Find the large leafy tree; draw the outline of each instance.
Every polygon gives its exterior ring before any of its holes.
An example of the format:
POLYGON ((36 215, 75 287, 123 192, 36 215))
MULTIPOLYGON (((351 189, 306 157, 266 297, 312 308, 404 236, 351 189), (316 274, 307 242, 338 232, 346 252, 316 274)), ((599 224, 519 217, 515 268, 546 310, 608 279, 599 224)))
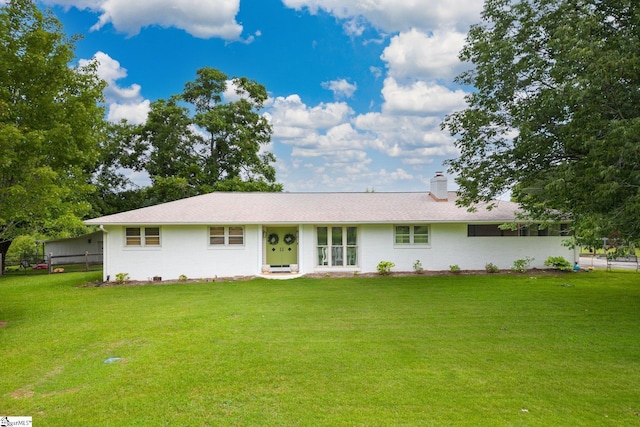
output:
POLYGON ((450 171, 458 176, 462 204, 470 205, 491 199, 508 191, 536 218, 553 218, 558 215, 571 216, 578 233, 586 234, 591 230, 603 237, 612 232, 628 240, 638 240, 640 233, 640 1, 630 0, 486 0, 481 23, 471 28, 460 59, 471 62, 473 68, 459 77, 459 82, 476 88, 467 98, 468 108, 448 116, 443 124, 456 138, 461 157, 448 162, 450 171))
POLYGON ((109 124, 100 151, 100 157, 94 176, 97 191, 93 206, 95 215, 103 215, 216 191, 282 191, 282 185, 276 182, 273 164, 275 157, 264 148, 270 142, 271 128, 267 120, 260 112, 267 97, 266 89, 256 82, 245 78, 229 78, 219 70, 207 67, 198 70, 196 80, 186 83, 183 93, 153 102, 145 124, 134 125, 125 121, 109 124), (144 172, 151 178, 151 185, 142 188, 133 184, 126 171, 144 172))
POLYGON ((139 152, 144 151, 137 137, 138 127, 124 121, 117 123, 105 123, 105 131, 99 147, 99 154, 93 174, 93 182, 95 190, 91 198, 93 208, 92 215, 97 216, 111 214, 134 209, 144 206, 144 191, 135 185, 125 171, 140 168, 139 152))
POLYGON ((183 93, 165 100, 161 99, 153 103, 147 120, 138 132, 139 149, 143 159, 139 167, 147 171, 152 180, 152 186, 146 191, 148 203, 158 203, 188 196, 216 191, 281 191, 283 187, 275 181, 274 155, 262 149, 270 141, 271 128, 267 120, 260 112, 267 97, 266 87, 246 78, 229 78, 219 70, 207 67, 198 70, 196 80, 186 83, 183 93), (224 98, 231 93, 230 99, 224 98))
POLYGON ((11 0, 0 8, 0 251, 4 256, 13 237, 43 231, 50 235, 61 235, 82 226, 79 219, 89 208, 86 197, 91 188, 89 184, 89 174, 95 161, 104 113, 98 102, 102 99, 103 82, 97 77, 93 64, 83 68, 71 68, 70 64, 74 57, 74 40, 65 36, 58 20, 48 12, 42 12, 31 0, 11 0))

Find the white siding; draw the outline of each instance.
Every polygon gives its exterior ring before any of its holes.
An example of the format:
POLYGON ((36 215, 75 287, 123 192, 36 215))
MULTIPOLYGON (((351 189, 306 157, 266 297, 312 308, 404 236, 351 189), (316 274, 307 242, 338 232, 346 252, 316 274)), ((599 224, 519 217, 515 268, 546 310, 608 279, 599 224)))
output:
POLYGON ((510 269, 516 259, 535 258, 530 267, 539 268, 544 268, 544 261, 550 256, 562 256, 572 262, 577 260, 574 250, 567 248, 562 244, 566 237, 541 236, 537 237, 467 237, 467 224, 439 224, 432 226, 432 245, 433 255, 422 261, 423 267, 429 270, 448 270, 450 265, 457 264, 462 270, 484 270, 486 263, 492 263, 503 269, 510 269))
MULTIPOLYGON (((509 269, 515 260, 527 257, 534 258, 531 267, 544 268, 543 262, 550 256, 562 256, 571 261, 576 261, 575 252, 562 245, 563 237, 467 237, 467 224, 430 224, 429 245, 415 246, 394 245, 394 225, 388 224, 358 225, 358 266, 345 268, 318 267, 316 257, 316 227, 312 224, 299 225, 298 246, 298 262, 300 274, 330 271, 358 271, 362 273, 376 272, 378 263, 383 260, 395 263, 394 271, 413 271, 413 265, 418 259, 425 270, 448 270, 450 265, 457 264, 462 270, 483 270, 489 261, 502 269, 509 269)), ((157 247, 125 247, 124 226, 106 226, 104 276, 114 281, 117 273, 127 273, 132 280, 151 280, 155 276, 159 276, 164 280, 175 280, 182 274, 190 278, 202 279, 260 274, 265 261, 263 227, 258 225, 245 226, 245 243, 241 246, 213 247, 209 245, 208 227, 201 225, 161 226, 161 245, 157 247)))
POLYGON ((316 263, 315 257, 316 251, 316 246, 315 227, 312 225, 301 225, 299 228, 299 252, 298 257, 300 273, 309 273, 314 271, 316 263))
MULTIPOLYGON (((456 264, 463 270, 484 270, 486 264, 491 262, 502 269, 510 269, 516 259, 533 258, 531 268, 545 268, 544 261, 550 256, 562 256, 572 262, 577 260, 575 251, 563 246, 564 237, 467 237, 467 224, 430 224, 429 245, 394 245, 394 226, 390 224, 363 225, 359 227, 359 271, 363 273, 376 272, 379 261, 392 261, 395 265, 392 271, 413 271, 413 266, 417 259, 421 262, 423 269, 436 271, 449 270, 451 265, 456 264)), ((309 272, 307 265, 314 265, 314 271, 324 271, 329 269, 315 267, 315 251, 305 263, 305 271, 309 272)), ((312 228, 311 244, 315 246, 312 228)))
POLYGON ((550 256, 562 256, 572 262, 577 260, 575 251, 562 246, 565 237, 467 237, 467 224, 431 224, 430 229, 430 243, 427 247, 394 245, 394 234, 393 225, 362 226, 362 251, 361 262, 362 272, 375 272, 377 264, 381 261, 391 261, 396 265, 391 271, 413 271, 413 266, 416 260, 420 261, 424 270, 449 270, 451 265, 456 264, 463 270, 484 270, 486 264, 490 262, 502 269, 510 269, 516 259, 534 258, 530 267, 545 268, 544 261, 550 256))
POLYGON ((221 247, 209 246, 209 228, 205 226, 186 226, 160 226, 161 242, 160 247, 125 247, 124 233, 125 227, 105 227, 107 233, 105 239, 105 254, 104 277, 114 281, 117 273, 128 273, 130 280, 151 280, 155 275, 165 280, 174 280, 185 274, 188 278, 203 279, 258 274, 260 266, 261 230, 259 226, 245 226, 245 234, 244 245, 221 247))

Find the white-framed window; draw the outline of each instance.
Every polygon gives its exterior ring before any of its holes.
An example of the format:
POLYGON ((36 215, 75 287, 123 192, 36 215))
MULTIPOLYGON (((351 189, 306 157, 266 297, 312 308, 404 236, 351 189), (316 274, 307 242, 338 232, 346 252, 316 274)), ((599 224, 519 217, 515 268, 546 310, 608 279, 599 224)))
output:
POLYGON ((318 226, 316 230, 317 254, 317 266, 352 267, 358 265, 358 242, 357 238, 358 232, 357 227, 353 226, 318 226))
POLYGON ((430 243, 429 236, 429 225, 423 224, 417 225, 394 225, 394 243, 399 246, 408 245, 427 245, 430 243))
POLYGON ((244 245, 244 226, 211 226, 209 229, 209 246, 240 246, 244 245))
POLYGON ((125 227, 125 245, 132 247, 155 247, 160 246, 160 227, 125 227))

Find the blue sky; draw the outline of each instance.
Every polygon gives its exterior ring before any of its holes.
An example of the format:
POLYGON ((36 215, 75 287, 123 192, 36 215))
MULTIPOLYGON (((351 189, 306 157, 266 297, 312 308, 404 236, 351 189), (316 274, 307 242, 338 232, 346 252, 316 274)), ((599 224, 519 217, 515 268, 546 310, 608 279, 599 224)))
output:
MULTIPOLYGON (((463 108, 466 90, 455 85, 453 78, 467 67, 456 59, 470 25, 479 22, 483 0, 46 0, 40 3, 52 9, 68 33, 84 35, 75 48, 78 62, 97 57, 100 63, 99 73, 110 85, 105 91, 109 121, 125 118, 134 123, 143 122, 151 101, 181 93, 185 82, 193 80, 197 69, 206 66, 217 68, 229 75, 254 79, 265 86, 271 96, 264 111, 273 126, 272 145, 266 148, 276 155, 277 178, 287 191, 425 191, 434 172, 443 170, 442 160, 457 156, 452 137, 439 129, 444 115, 463 108)), ((147 177, 134 174, 134 181, 144 184, 147 177)))

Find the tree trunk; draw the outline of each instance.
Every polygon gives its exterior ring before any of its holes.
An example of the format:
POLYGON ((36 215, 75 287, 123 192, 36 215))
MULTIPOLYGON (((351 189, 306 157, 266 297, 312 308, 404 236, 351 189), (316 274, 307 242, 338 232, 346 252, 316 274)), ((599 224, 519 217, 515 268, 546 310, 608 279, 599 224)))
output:
POLYGON ((1 262, 0 269, 4 274, 6 262, 6 256, 9 248, 12 242, 12 240, 6 240, 4 241, 0 241, 0 246, 1 262))

